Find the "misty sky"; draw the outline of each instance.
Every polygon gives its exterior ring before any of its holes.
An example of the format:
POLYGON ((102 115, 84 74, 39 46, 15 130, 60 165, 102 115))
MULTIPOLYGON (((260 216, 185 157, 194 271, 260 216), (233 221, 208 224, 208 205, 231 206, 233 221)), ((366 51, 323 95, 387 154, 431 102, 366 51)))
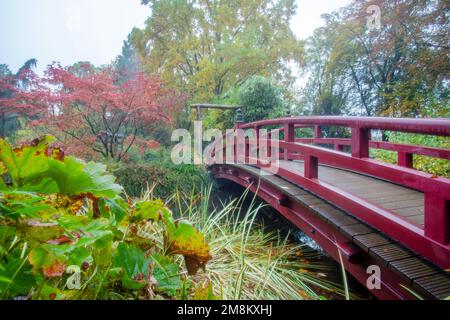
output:
MULTIPOLYGON (((48 64, 54 61, 60 62, 64 65, 70 65, 79 61, 91 61, 94 65, 108 64, 120 53, 123 42, 133 27, 142 27, 150 12, 150 8, 140 4, 140 0, 0 0, 0 63, 7 63, 14 72, 29 58, 37 58, 39 62, 38 71, 42 72, 48 64)), ((297 15, 292 22, 292 28, 298 37, 304 38, 312 34, 313 30, 321 24, 320 15, 331 11, 347 4, 351 0, 297 0, 297 15)))

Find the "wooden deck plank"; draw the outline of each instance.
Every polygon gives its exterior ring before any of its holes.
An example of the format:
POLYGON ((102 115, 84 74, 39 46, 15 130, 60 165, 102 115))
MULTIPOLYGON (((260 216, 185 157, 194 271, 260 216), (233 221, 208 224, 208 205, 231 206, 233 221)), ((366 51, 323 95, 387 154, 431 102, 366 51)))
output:
POLYGON ((423 277, 415 280, 413 283, 414 286, 431 293, 435 297, 442 300, 450 296, 450 274, 439 274, 431 276, 423 277))
POLYGON ((406 217, 422 215, 423 217, 424 213, 424 208, 422 207, 418 207, 414 208, 407 208, 399 209, 395 210, 395 212, 402 216, 406 217))
POLYGON ((386 193, 388 194, 383 197, 377 198, 374 198, 379 202, 385 204, 392 202, 402 201, 411 200, 413 201, 418 199, 417 196, 417 194, 415 192, 411 194, 409 193, 401 195, 396 195, 395 198, 392 194, 386 193))
POLYGON ((423 277, 439 274, 444 272, 430 265, 424 261, 416 259, 415 257, 410 258, 394 261, 390 263, 390 267, 394 270, 406 276, 406 278, 410 280, 414 280, 423 277))
POLYGON ((371 248, 378 246, 386 245, 392 243, 392 241, 391 241, 385 237, 377 233, 370 233, 372 234, 359 235, 354 237, 355 242, 363 248, 364 248, 368 253, 371 248))
POLYGON ((419 199, 421 200, 414 200, 394 201, 387 203, 379 202, 379 206, 380 205, 385 208, 390 210, 403 209, 417 208, 419 209, 423 207, 423 199, 419 199))
POLYGON ((373 229, 371 229, 365 225, 361 223, 356 224, 341 226, 340 228, 341 232, 348 236, 349 238, 353 239, 355 236, 373 233, 373 229))
MULTIPOLYGON (((424 220, 424 197, 423 193, 393 184, 389 182, 372 177, 348 171, 326 166, 319 166, 319 179, 370 202, 376 205, 391 211, 411 222, 422 225, 424 220)), ((280 160, 280 166, 303 174, 304 169, 304 165, 302 161, 288 161, 280 160)))
POLYGON ((409 216, 405 218, 409 219, 407 220, 410 221, 421 226, 425 225, 424 224, 424 215, 417 215, 413 216, 409 216))
POLYGON ((384 245, 371 248, 369 251, 372 254, 378 257, 385 262, 386 265, 394 261, 412 257, 415 256, 412 252, 403 248, 396 244, 387 244, 389 245, 384 245))

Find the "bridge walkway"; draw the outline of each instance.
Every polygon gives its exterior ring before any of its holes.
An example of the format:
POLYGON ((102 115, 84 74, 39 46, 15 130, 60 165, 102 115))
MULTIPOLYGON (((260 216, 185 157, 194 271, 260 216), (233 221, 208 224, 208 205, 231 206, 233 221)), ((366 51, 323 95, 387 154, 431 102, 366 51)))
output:
MULTIPOLYGON (((424 197, 423 193, 370 176, 364 175, 349 171, 327 166, 319 165, 319 174, 320 180, 326 182, 354 195, 364 199, 378 206, 392 211, 405 219, 422 227, 424 226, 424 197)), ((304 175, 304 165, 303 161, 290 161, 280 160, 280 167, 291 170, 304 175)))

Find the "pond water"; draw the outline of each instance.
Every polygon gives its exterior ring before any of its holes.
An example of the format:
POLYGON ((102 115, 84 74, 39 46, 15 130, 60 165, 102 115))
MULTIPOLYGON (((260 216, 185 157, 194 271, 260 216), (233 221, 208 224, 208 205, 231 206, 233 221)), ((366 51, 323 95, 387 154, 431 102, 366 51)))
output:
MULTIPOLYGON (((328 280, 341 285, 343 288, 343 282, 341 270, 341 266, 334 260, 312 239, 273 208, 257 197, 254 205, 265 204, 260 210, 257 217, 257 223, 264 226, 264 229, 268 232, 277 232, 283 237, 287 237, 292 243, 305 244, 313 251, 317 253, 317 258, 318 262, 326 266, 329 271, 325 272, 328 280)), ((211 201, 212 205, 218 206, 222 203, 226 203, 235 199, 239 199, 245 191, 244 187, 225 181, 219 181, 217 190, 213 193, 211 201)), ((372 299, 374 298, 368 290, 349 274, 347 272, 347 279, 350 290, 352 293, 363 299, 372 299)), ((250 192, 246 199, 244 199, 240 214, 243 216, 251 205, 254 195, 250 192)), ((329 297, 332 298, 341 298, 339 297, 329 297)))

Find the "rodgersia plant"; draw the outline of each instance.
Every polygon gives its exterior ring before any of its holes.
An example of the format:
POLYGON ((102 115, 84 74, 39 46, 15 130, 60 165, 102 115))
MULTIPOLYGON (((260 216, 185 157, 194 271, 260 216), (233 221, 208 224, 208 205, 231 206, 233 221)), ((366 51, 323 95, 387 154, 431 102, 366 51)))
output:
POLYGON ((175 220, 162 200, 143 201, 135 203, 123 196, 121 186, 115 183, 115 177, 106 173, 105 165, 92 162, 87 163, 73 157, 66 156, 62 150, 51 146, 52 137, 45 137, 14 149, 5 139, 0 141, 0 299, 10 299, 20 297, 30 299, 98 298, 100 288, 113 291, 120 295, 137 297, 146 296, 150 298, 156 294, 169 298, 187 296, 189 288, 189 275, 193 275, 211 259, 209 247, 202 234, 188 222, 175 220), (142 236, 142 232, 155 224, 159 224, 163 231, 158 237, 162 246, 142 236), (185 258, 186 272, 176 261, 178 255, 185 258))

